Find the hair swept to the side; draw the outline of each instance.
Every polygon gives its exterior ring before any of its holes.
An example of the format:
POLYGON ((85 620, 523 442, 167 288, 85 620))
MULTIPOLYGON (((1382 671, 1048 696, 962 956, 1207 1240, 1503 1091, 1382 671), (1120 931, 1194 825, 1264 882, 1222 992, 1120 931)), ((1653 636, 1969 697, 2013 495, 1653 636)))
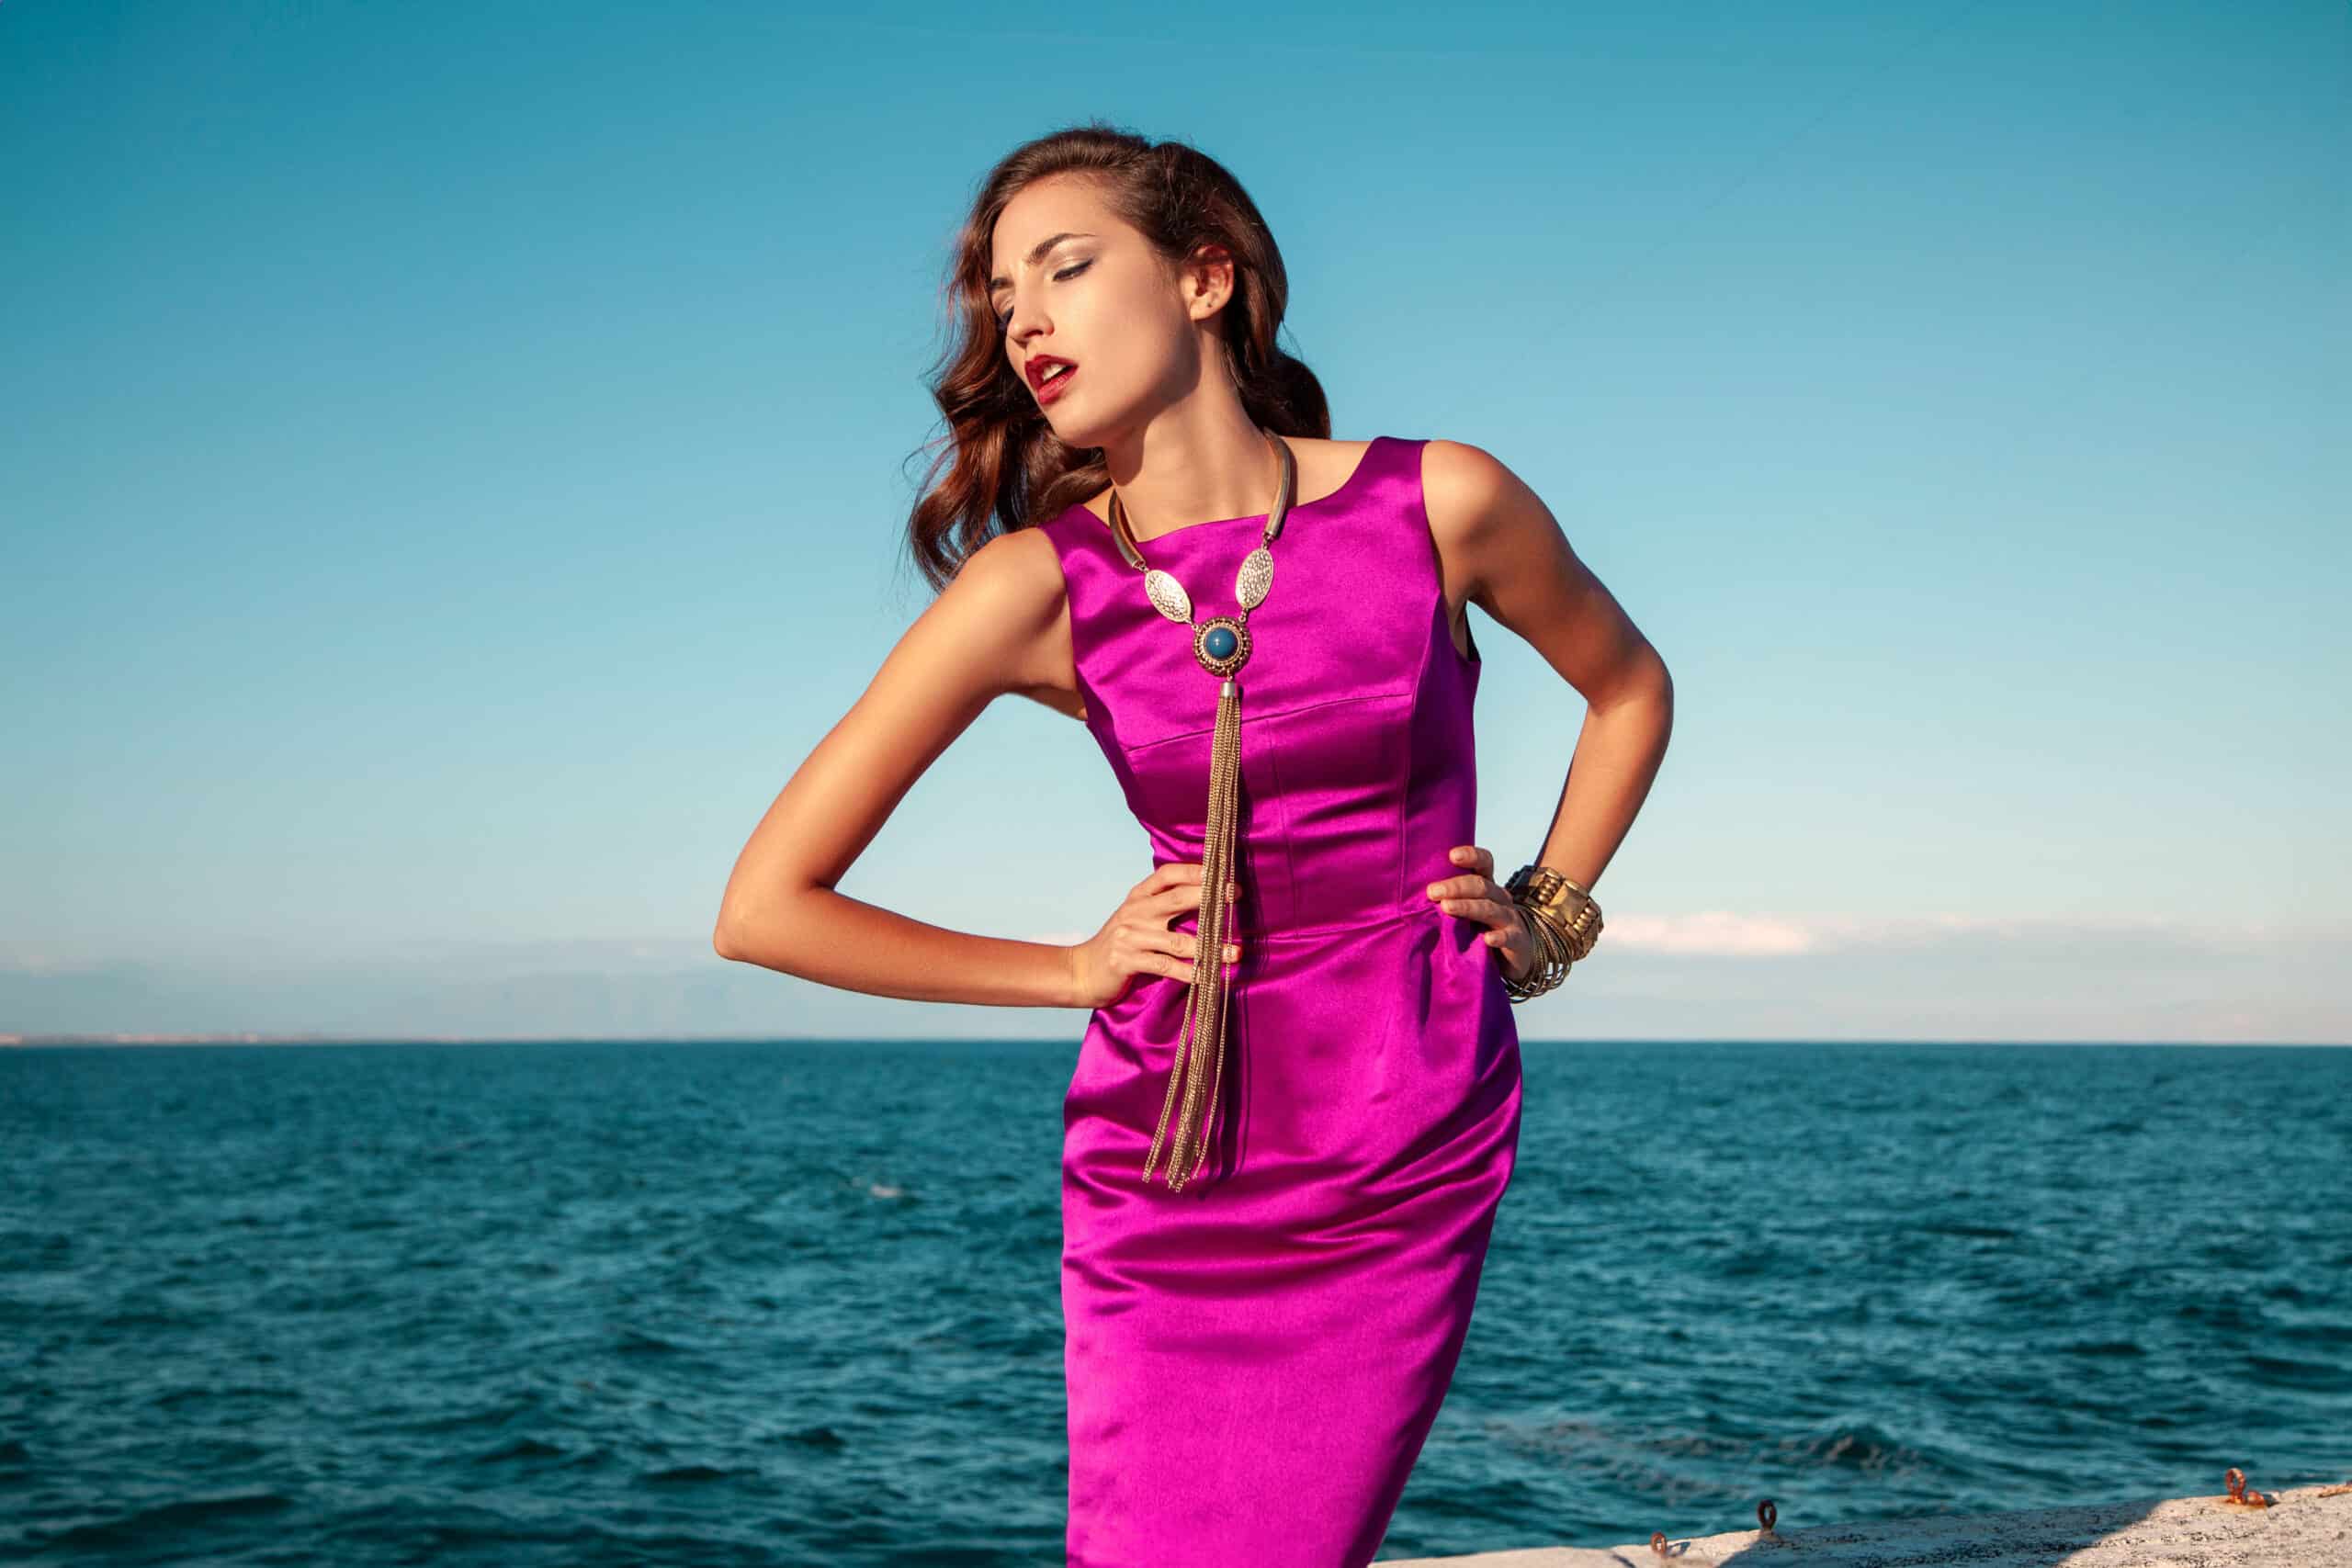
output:
POLYGON ((1234 260, 1235 291, 1220 314, 1227 365, 1246 411, 1260 425, 1277 434, 1329 439, 1328 400, 1314 373, 1275 343, 1287 304, 1287 278, 1279 250, 1251 197, 1227 168, 1182 141, 1154 141, 1096 120, 1039 137, 1010 151, 984 177, 956 238, 941 296, 952 339, 926 379, 946 424, 909 521, 908 542, 915 563, 936 592, 988 538, 1030 525, 1102 489, 1109 479, 1102 450, 1068 446, 1059 440, 1006 357, 989 292, 993 232, 1012 197, 1038 178, 1076 174, 1097 180, 1108 204, 1174 265, 1206 243, 1221 244, 1234 260))

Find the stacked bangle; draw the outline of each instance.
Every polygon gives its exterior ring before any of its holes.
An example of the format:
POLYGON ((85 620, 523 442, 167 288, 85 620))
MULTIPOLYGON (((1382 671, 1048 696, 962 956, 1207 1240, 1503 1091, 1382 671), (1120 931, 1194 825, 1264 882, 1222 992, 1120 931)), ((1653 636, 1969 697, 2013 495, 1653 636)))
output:
POLYGON ((1505 985, 1511 1003, 1524 1002, 1557 987, 1574 964, 1589 954, 1601 931, 1601 911, 1589 891, 1555 870, 1530 863, 1512 874, 1506 885, 1536 945, 1537 964, 1526 978, 1515 980, 1505 975, 1505 985))

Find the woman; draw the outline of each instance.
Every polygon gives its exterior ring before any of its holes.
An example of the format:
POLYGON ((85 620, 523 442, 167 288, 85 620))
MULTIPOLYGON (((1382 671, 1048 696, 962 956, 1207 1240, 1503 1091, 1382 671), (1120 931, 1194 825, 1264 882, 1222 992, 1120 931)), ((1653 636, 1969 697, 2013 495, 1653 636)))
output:
MULTIPOLYGON (((1670 725, 1671 685, 1660 658, 1572 552, 1543 502, 1484 450, 1443 440, 1334 441, 1315 377, 1274 344, 1287 299, 1282 258, 1241 186, 1198 151, 1091 126, 1018 148, 989 175, 958 243, 953 282, 967 336, 935 388, 954 444, 910 523, 912 548, 940 592, 771 806, 734 867, 714 938, 720 954, 871 995, 1091 1010, 1065 1108, 1063 1280, 1069 1447, 1068 1560, 1071 1564, 1317 1568, 1372 1559, 1452 1378, 1518 1141, 1521 1073, 1510 1002, 1549 988, 1598 931, 1589 893, 1655 778, 1670 725), (834 887, 918 775, 992 700, 1014 692, 1086 723, 1152 842, 1154 863, 1092 938, 1068 947, 954 932, 841 896, 834 887), (1567 789, 1534 863, 1556 873, 1503 886, 1474 829, 1472 601, 1532 645, 1589 704, 1567 789)), ((1442 332, 1442 310, 1405 323, 1442 332)))

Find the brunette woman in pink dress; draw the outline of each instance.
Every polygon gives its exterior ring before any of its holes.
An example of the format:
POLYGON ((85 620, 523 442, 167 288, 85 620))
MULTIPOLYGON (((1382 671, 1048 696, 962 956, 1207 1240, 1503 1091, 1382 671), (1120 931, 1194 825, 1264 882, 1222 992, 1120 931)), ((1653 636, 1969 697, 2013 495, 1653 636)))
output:
MULTIPOLYGON (((1670 731, 1671 685, 1661 658, 1572 551, 1544 504, 1504 465, 1474 444, 1419 438, 1331 439, 1323 389, 1276 342, 1288 295, 1282 258, 1257 209, 1229 173, 1191 147, 1083 127, 1020 147, 988 175, 959 239, 951 283, 963 336, 934 388, 952 435, 910 524, 912 548, 940 592, 770 807, 734 868, 714 940, 723 955, 873 995, 1088 1010, 1064 1109, 1062 1286, 1069 1453, 1067 1562, 1093 1568, 1348 1568, 1372 1561, 1451 1382, 1519 1140, 1521 1076, 1512 1003, 1545 992, 1593 947, 1600 919, 1591 890, 1649 790, 1670 731), (1069 947, 951 931, 838 895, 832 888, 924 768, 993 700, 1014 693, 1084 723, 1151 846, 1151 862, 1093 937, 1069 947), (1533 647, 1589 707, 1572 737, 1565 701, 1532 713, 1572 767, 1555 818, 1507 883, 1475 836, 1474 699, 1482 665, 1465 612, 1472 602, 1533 647)), ((1479 305, 1466 278, 1400 303, 1392 331, 1435 333, 1479 305)))

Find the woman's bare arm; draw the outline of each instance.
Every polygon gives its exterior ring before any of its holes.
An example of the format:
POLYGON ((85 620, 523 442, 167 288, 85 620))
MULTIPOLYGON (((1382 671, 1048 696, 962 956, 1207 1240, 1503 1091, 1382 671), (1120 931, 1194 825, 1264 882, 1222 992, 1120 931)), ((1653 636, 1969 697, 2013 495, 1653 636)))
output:
POLYGON ((1656 778, 1671 732, 1673 683, 1662 659, 1609 592, 1576 555, 1550 511, 1525 483, 1489 453, 1467 444, 1431 439, 1423 449, 1423 491, 1451 602, 1475 602, 1534 649, 1588 703, 1587 716, 1570 751, 1568 773, 1547 835, 1532 858, 1591 889, 1621 844, 1656 778))
POLYGON ((838 893, 835 886, 922 773, 996 696, 1013 691, 1069 711, 1068 621, 1062 581, 1050 539, 1026 529, 981 546, 902 637, 859 699, 803 761, 768 809, 735 862, 712 938, 718 954, 855 992, 915 999, 1014 1006, 1074 1006, 1073 947, 965 933, 920 921, 838 893))

